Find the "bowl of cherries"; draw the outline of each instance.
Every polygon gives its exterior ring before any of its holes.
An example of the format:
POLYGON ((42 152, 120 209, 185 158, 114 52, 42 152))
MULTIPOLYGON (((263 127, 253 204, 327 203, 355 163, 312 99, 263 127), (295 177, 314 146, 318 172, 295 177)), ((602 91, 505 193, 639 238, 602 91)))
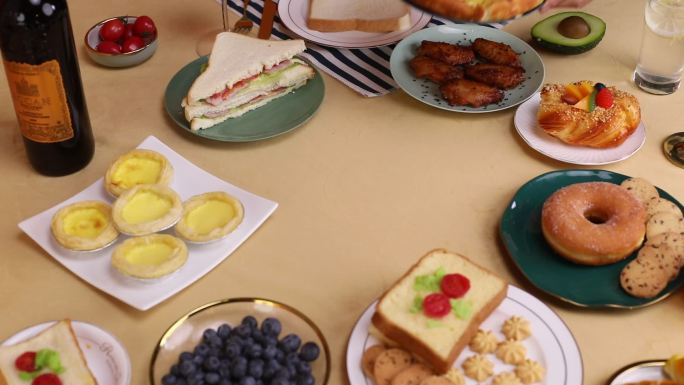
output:
POLYGON ((127 67, 139 64, 150 58, 156 50, 158 45, 158 36, 156 27, 152 19, 148 16, 121 16, 107 19, 100 22, 89 29, 85 37, 85 43, 89 57, 98 64, 110 67, 127 67))

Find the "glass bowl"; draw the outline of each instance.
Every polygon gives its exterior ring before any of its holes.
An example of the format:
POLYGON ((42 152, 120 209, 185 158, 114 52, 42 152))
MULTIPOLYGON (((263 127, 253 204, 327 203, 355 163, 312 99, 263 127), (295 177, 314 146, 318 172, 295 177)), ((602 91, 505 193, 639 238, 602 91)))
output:
POLYGON ((220 300, 203 305, 179 318, 164 332, 155 348, 151 361, 149 370, 150 384, 155 385, 161 385, 161 378, 170 371, 171 366, 178 362, 180 353, 193 350, 202 339, 203 332, 209 328, 217 329, 222 323, 228 323, 231 327, 239 325, 244 317, 250 315, 256 318, 260 325, 266 317, 275 317, 282 323, 282 329, 279 338, 291 333, 297 334, 302 339, 302 344, 309 341, 315 342, 320 348, 320 354, 317 360, 311 363, 312 372, 316 385, 326 385, 330 375, 330 354, 328 345, 323 334, 313 321, 300 311, 288 305, 272 300, 260 298, 232 298, 220 300))

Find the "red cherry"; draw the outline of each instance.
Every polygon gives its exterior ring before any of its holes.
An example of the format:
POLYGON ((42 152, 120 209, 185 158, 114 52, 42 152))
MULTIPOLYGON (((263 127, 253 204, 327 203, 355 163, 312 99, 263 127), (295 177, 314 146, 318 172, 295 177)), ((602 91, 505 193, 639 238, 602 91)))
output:
POLYGON ((141 48, 145 46, 145 43, 142 38, 141 38, 137 36, 132 37, 125 40, 122 46, 122 52, 126 53, 127 52, 131 52, 141 48))
POLYGON ((451 310, 451 305, 447 296, 441 293, 434 293, 425 297, 423 301, 423 310, 425 315, 432 318, 439 318, 443 317, 448 314, 451 310))
POLYGON ((468 278, 458 273, 448 274, 443 277, 441 282, 440 287, 443 293, 452 298, 460 298, 464 296, 470 288, 470 282, 468 278))
POLYGON ((107 41, 102 41, 97 45, 96 50, 99 52, 113 54, 118 54, 122 53, 122 49, 120 45, 115 42, 107 41))
POLYGON ((37 377, 32 381, 31 385, 63 385, 61 381, 58 376, 52 373, 45 373, 37 377))
POLYGON ((36 352, 28 351, 21 354, 15 361, 15 366, 18 370, 28 372, 32 372, 36 370, 35 363, 36 352))

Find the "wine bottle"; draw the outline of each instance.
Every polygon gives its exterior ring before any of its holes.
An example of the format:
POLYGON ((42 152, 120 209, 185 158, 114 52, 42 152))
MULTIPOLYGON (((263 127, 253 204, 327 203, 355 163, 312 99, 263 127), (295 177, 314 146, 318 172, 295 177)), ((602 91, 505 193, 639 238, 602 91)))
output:
POLYGON ((83 91, 71 24, 66 0, 0 0, 0 49, 14 107, 28 158, 35 170, 44 175, 56 176, 70 174, 83 168, 91 161, 94 151, 94 141, 83 91))

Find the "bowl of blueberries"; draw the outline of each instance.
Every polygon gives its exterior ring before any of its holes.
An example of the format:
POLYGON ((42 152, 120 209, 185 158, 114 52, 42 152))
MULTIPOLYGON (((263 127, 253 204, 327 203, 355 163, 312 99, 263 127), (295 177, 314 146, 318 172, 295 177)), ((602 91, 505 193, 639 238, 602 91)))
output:
POLYGON ((288 305, 271 300, 259 298, 233 298, 213 302, 191 311, 172 324, 162 336, 153 354, 150 369, 150 384, 155 385, 326 385, 330 375, 330 353, 326 340, 318 327, 300 311, 288 305))

